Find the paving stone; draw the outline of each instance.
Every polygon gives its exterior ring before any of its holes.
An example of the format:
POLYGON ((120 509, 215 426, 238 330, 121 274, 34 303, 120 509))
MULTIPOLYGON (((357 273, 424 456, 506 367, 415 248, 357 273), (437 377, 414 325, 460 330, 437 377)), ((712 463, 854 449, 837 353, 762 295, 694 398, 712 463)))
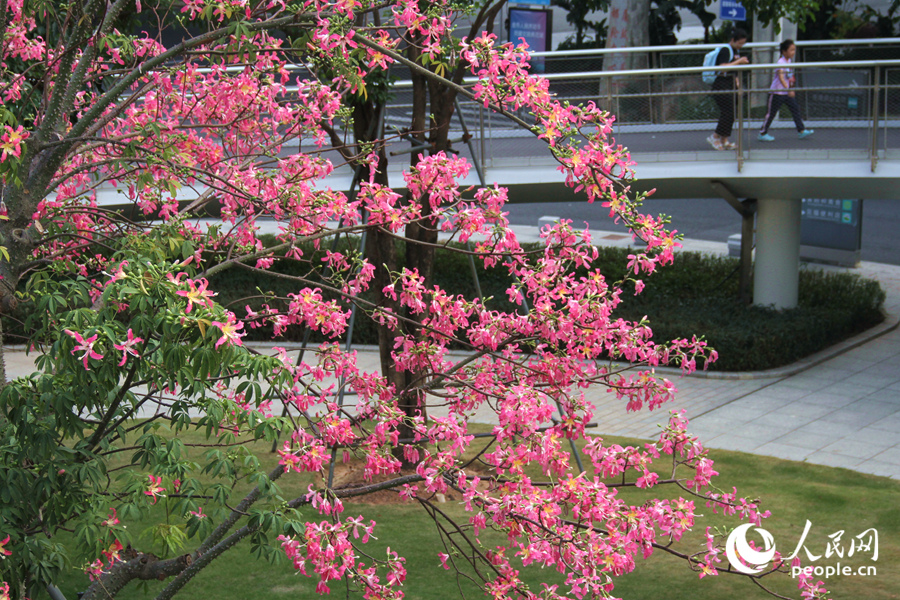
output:
POLYGON ((758 445, 772 441, 787 434, 793 428, 785 427, 775 426, 752 422, 741 426, 737 431, 741 437, 756 440, 758 445))
POLYGON ((725 434, 712 439, 704 443, 704 447, 753 453, 761 444, 759 440, 744 437, 730 434, 725 434))
POLYGON ((759 411, 754 410, 747 408, 743 408, 736 404, 729 404, 729 405, 717 408, 706 415, 717 418, 719 420, 726 420, 734 424, 751 421, 759 417, 759 411))
POLYGON ((776 384, 779 387, 791 387, 807 391, 811 393, 820 391, 831 386, 834 382, 822 379, 812 374, 813 369, 810 370, 788 378, 783 381, 776 384))
POLYGON ((770 456, 787 460, 802 461, 814 451, 810 449, 776 442, 769 442, 760 446, 754 450, 755 454, 770 456))
MULTIPOLYGON (((900 371, 892 361, 885 361, 861 370, 861 374, 887 378, 893 381, 892 383, 900 382, 900 371)), ((832 364, 830 360, 828 364, 832 364)))
POLYGON ((851 410, 849 406, 826 414, 815 422, 822 422, 840 424, 850 429, 860 429, 875 422, 884 417, 880 417, 876 414, 870 413, 860 407, 856 410, 851 410))
POLYGON ((834 408, 811 402, 801 401, 796 401, 774 410, 768 414, 779 417, 804 417, 811 421, 821 417, 834 411, 834 408))
POLYGON ((795 430, 801 433, 808 433, 816 435, 829 436, 835 439, 840 439, 859 430, 859 428, 851 427, 844 423, 827 422, 820 420, 816 420, 809 424, 795 430))
POLYGON ((806 461, 815 464, 834 467, 848 468, 853 469, 864 461, 862 459, 839 454, 821 451, 817 451, 807 456, 806 461))
POLYGON ((835 441, 835 436, 818 433, 813 433, 801 430, 791 432, 773 441, 780 443, 804 448, 812 450, 820 450, 831 444, 835 441))
POLYGON ((809 424, 815 420, 815 417, 805 416, 787 413, 769 412, 750 422, 755 425, 762 425, 768 427, 791 430, 798 429, 809 424))
POLYGON ((844 369, 855 372, 864 371, 873 368, 871 361, 858 358, 852 356, 848 353, 834 358, 827 362, 828 365, 837 368, 844 369))
POLYGON ((897 376, 880 375, 864 373, 855 374, 845 379, 847 382, 852 383, 859 382, 871 386, 882 388, 889 386, 897 381, 897 376))
POLYGON ((853 433, 850 437, 851 439, 879 444, 889 447, 900 444, 900 433, 888 431, 883 429, 879 429, 873 426, 871 426, 859 430, 853 433))
POLYGON ((872 428, 884 430, 896 433, 900 433, 900 416, 894 415, 878 420, 870 425, 872 428))
POLYGON ((863 414, 875 416, 880 419, 890 417, 894 415, 900 415, 900 406, 893 403, 881 401, 877 395, 859 400, 841 409, 843 411, 853 411, 863 414))
POLYGON ((825 393, 850 400, 860 399, 882 391, 882 388, 860 384, 853 384, 841 382, 828 387, 825 393))
POLYGON ((885 388, 886 389, 881 390, 866 397, 865 399, 869 399, 893 405, 900 409, 900 391, 896 391, 885 388))
POLYGON ((887 477, 900 478, 900 465, 895 464, 872 459, 873 460, 867 460, 853 468, 860 472, 887 477))
MULTIPOLYGON (((776 400, 793 401, 805 398, 814 392, 798 387, 793 387, 785 385, 779 385, 777 384, 763 389, 757 392, 753 396, 740 400, 743 402, 755 396, 776 400)), ((777 406, 776 402, 773 402, 773 406, 777 406)))
POLYGON ((735 424, 733 420, 725 418, 719 417, 716 412, 712 412, 690 420, 688 428, 692 432, 701 427, 711 431, 715 431, 719 434, 735 430, 735 424))
POLYGON ((886 445, 853 440, 845 438, 833 443, 823 449, 824 451, 863 459, 870 459, 888 449, 886 445))
MULTIPOLYGON (((839 408, 852 403, 864 396, 854 397, 838 393, 833 393, 829 387, 828 391, 821 391, 811 394, 804 398, 804 402, 826 407, 839 408)), ((873 392, 878 390, 872 388, 873 392)))
POLYGON ((872 457, 875 460, 900 465, 900 447, 894 446, 872 457))

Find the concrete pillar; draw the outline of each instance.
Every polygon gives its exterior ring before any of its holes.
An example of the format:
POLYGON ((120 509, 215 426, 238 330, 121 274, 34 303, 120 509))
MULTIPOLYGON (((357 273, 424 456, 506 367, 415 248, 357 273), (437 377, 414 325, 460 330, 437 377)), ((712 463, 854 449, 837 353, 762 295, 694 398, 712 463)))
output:
POLYGON ((757 305, 768 306, 774 305, 776 309, 797 307, 799 272, 801 202, 798 198, 793 200, 780 199, 758 199, 756 234, 756 255, 754 269, 753 302, 757 305))

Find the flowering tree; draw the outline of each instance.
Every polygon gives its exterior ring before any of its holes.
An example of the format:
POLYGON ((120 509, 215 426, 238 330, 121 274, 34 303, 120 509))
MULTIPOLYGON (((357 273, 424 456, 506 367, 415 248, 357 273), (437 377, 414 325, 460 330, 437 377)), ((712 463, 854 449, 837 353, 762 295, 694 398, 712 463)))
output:
MULTIPOLYGON (((500 5, 429 2, 187 0, 173 5, 93 0, 65 4, 0 0, 0 170, 2 193, 0 308, 9 313, 23 297, 34 304, 28 329, 39 355, 35 374, 6 384, 0 396, 1 593, 12 598, 34 597, 63 573, 68 562, 84 564, 93 581, 85 599, 113 597, 133 580, 165 579, 159 598, 171 598, 205 567, 246 538, 260 555, 287 558, 322 592, 343 579, 370 598, 401 598, 405 572, 402 550, 368 559, 363 547, 378 525, 345 513, 343 499, 389 489, 417 503, 440 524, 444 545, 434 563, 475 566, 486 592, 498 598, 598 597, 613 594, 613 579, 659 548, 678 555, 702 577, 717 573, 723 533, 708 529, 704 546, 679 550, 672 547, 698 520, 696 503, 758 523, 766 515, 752 502, 712 488, 713 462, 680 413, 673 414, 657 441, 638 448, 611 445, 584 433, 593 413, 583 389, 603 385, 630 410, 658 407, 672 398, 675 387, 653 373, 656 365, 675 364, 687 372, 715 356, 700 339, 654 342, 647 322, 627 322, 613 315, 630 285, 639 293, 645 277, 672 260, 676 242, 661 219, 644 216, 626 184, 634 174, 628 152, 610 139, 612 117, 594 107, 561 105, 548 92, 547 81, 529 75, 527 48, 500 44, 489 32, 453 38, 453 20, 463 11, 488 24, 500 5), (645 244, 619 279, 598 272, 589 234, 562 223, 545 229, 540 252, 524 252, 504 218, 504 188, 459 189, 470 165, 447 150, 446 130, 455 93, 473 99, 531 129, 558 161, 569 185, 601 203, 645 244), (430 144, 404 174, 403 193, 386 185, 384 148, 368 98, 392 63, 409 67, 419 87, 410 135, 430 144), (508 295, 522 309, 510 314, 431 285, 427 270, 439 230, 470 242, 475 258, 514 277, 508 295), (262 309, 236 311, 217 303, 208 278, 228 268, 267 272, 280 263, 305 263, 307 275, 290 277, 296 290, 282 299, 267 295, 262 309), (302 357, 254 352, 241 344, 245 330, 266 324, 279 337, 288 325, 300 325, 328 340, 302 357), (384 370, 366 373, 341 345, 353 306, 379 323, 384 370), (328 186, 336 164, 323 154, 329 143, 361 174, 358 193, 351 197, 328 186), (518 570, 528 564, 551 566, 564 575, 565 585, 528 589, 518 570), (115 189, 156 225, 137 222, 97 204, 97 193, 115 189), (340 489, 320 475, 345 459, 363 464, 364 482, 340 489), (676 498, 630 504, 617 497, 616 487, 656 488, 677 487, 676 498), (491 442, 476 452, 468 422, 477 410, 489 410, 495 421, 491 442), (375 240, 363 252, 327 250, 323 243, 338 236, 365 233, 375 240), (457 523, 432 501, 452 488, 461 495, 469 518, 457 523), (131 538, 119 519, 160 516, 151 539, 131 538), (277 466, 265 470, 246 444, 277 440, 277 466), (590 474, 572 469, 566 440, 583 440, 590 474), (414 269, 391 258, 393 242, 405 229, 414 269), (281 229, 276 246, 265 246, 258 236, 260 218, 274 220, 281 229), (291 478, 310 482, 305 493, 288 498, 280 485, 291 478), (148 25, 177 32, 172 43, 139 32, 148 25), (54 535, 71 531, 82 555, 73 555, 54 535), (209 227, 194 218, 213 206, 221 221, 209 227), (501 545, 481 542, 485 529, 502 533, 501 545), (426 91, 437 110, 431 124, 424 118, 426 91), (188 446, 181 434, 203 433, 205 442, 188 446), (373 287, 383 300, 366 302, 361 292, 373 287), (351 392, 357 399, 352 409, 341 402, 351 392), (465 70, 478 82, 463 86, 465 70)), ((805 578, 802 593, 811 598, 823 590, 805 578)))

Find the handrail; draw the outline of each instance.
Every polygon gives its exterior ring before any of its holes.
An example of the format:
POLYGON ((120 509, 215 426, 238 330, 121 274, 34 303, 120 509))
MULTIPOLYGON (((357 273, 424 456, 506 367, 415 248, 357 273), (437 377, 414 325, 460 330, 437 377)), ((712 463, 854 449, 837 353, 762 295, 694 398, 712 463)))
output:
MULTIPOLYGON (((690 52, 695 51, 710 50, 721 47, 722 43, 707 44, 673 45, 632 47, 545 51, 528 53, 531 58, 551 58, 584 57, 609 54, 674 51, 690 52)), ((795 45, 799 47, 809 47, 830 46, 839 48, 847 46, 863 46, 900 45, 900 38, 872 38, 868 39, 820 40, 795 41, 795 45)), ((743 47, 752 50, 761 49, 777 49, 780 42, 754 42, 747 44, 743 47)), ((226 72, 242 72, 246 66, 230 66, 225 68, 226 72)), ((200 67, 197 72, 204 73, 213 72, 209 67, 200 67)), ((626 73, 630 74, 630 71, 618 71, 619 74, 626 73)), ((666 69, 652 69, 657 72, 666 69)), ((543 75, 549 79, 551 75, 543 75)), ((711 70, 707 67, 701 70, 711 70)))
MULTIPOLYGON (((712 70, 734 72, 781 69, 785 68, 785 63, 767 63, 763 64, 749 64, 729 66, 719 66, 714 69, 708 66, 681 67, 662 69, 646 69, 611 71, 598 71, 544 74, 540 76, 551 81, 556 81, 572 79, 599 79, 615 77, 639 76, 652 75, 652 76, 686 74, 697 74, 712 70)), ((800 63, 791 63, 788 68, 794 69, 851 68, 900 67, 900 59, 890 59, 886 60, 848 61, 831 61, 800 63)), ((412 87, 411 79, 393 82, 392 87, 404 89, 412 87)), ((479 82, 480 78, 472 77, 465 77, 462 82, 466 84, 479 82)))
MULTIPOLYGON (((710 50, 721 47, 724 43, 706 43, 702 44, 685 44, 653 46, 567 50, 543 51, 530 53, 531 57, 553 58, 558 57, 579 57, 596 55, 625 53, 681 51, 688 52, 702 50, 710 50)), ((799 48, 826 46, 839 47, 847 46, 882 45, 900 45, 900 38, 867 38, 869 39, 815 40, 795 41, 795 45, 799 48)), ((755 42, 747 43, 743 48, 754 49, 761 49, 778 48, 780 42, 755 42)))
MULTIPOLYGON (((691 52, 715 49, 721 47, 723 43, 711 43, 709 44, 689 44, 633 47, 543 51, 529 53, 530 58, 555 58, 601 56, 606 54, 639 53, 643 52, 652 53, 675 51, 691 52)), ((796 41, 795 45, 802 48, 811 47, 829 46, 839 48, 847 46, 865 46, 900 45, 900 38, 871 38, 867 39, 819 40, 796 41)), ((777 49, 780 42, 753 42, 747 44, 743 47, 751 50, 762 49, 777 49)), ((241 72, 245 66, 228 66, 225 70, 229 72, 241 72)), ((210 68, 199 68, 198 72, 212 72, 210 68)))

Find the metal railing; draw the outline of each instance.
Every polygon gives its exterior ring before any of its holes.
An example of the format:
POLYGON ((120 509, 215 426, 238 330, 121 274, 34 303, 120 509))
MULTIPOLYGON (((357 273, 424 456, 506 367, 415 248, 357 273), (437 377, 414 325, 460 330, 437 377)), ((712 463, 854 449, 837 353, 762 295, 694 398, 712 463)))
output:
MULTIPOLYGON (((572 50, 531 53, 532 57, 539 60, 546 73, 602 69, 603 58, 609 55, 627 55, 631 57, 629 63, 635 68, 675 68, 702 64, 704 55, 711 50, 723 46, 719 44, 689 44, 629 48, 572 50)), ((873 38, 865 39, 796 41, 797 51, 796 62, 814 62, 838 60, 888 60, 900 57, 900 38, 873 38)), ((750 55, 752 62, 760 64, 775 62, 778 57, 779 42, 756 42, 745 44, 742 53, 750 55)))
MULTIPOLYGON (((767 144, 756 139, 764 114, 773 72, 783 66, 771 63, 743 65, 726 69, 742 79, 741 93, 724 92, 732 96, 736 113, 732 141, 738 145, 735 151, 717 152, 705 143, 706 136, 714 130, 719 114, 709 85, 703 83, 701 73, 709 68, 698 66, 617 71, 586 71, 545 73, 556 98, 573 102, 594 102, 616 116, 615 138, 643 160, 660 160, 675 153, 695 155, 698 159, 737 160, 739 170, 747 160, 778 157, 821 159, 865 158, 871 160, 873 171, 879 159, 900 157, 900 57, 886 60, 839 60, 798 63, 791 65, 798 79, 796 94, 806 126, 818 131, 813 139, 800 141, 784 132, 794 127, 785 107, 773 127, 776 142, 767 144)), ((478 142, 459 149, 485 168, 522 158, 535 159, 547 153, 542 143, 506 119, 491 113, 475 102, 461 101, 458 108, 478 142)), ((397 82, 386 117, 388 124, 406 128, 411 107, 409 82, 397 82)), ((589 54, 606 54, 610 51, 572 51, 563 53, 569 57, 589 54)), ((858 41, 848 41, 837 50, 867 45, 858 41)), ((888 44, 867 44, 883 48, 888 44)), ((634 53, 646 49, 625 49, 634 53)), ((890 40, 899 47, 900 40, 890 40)))

